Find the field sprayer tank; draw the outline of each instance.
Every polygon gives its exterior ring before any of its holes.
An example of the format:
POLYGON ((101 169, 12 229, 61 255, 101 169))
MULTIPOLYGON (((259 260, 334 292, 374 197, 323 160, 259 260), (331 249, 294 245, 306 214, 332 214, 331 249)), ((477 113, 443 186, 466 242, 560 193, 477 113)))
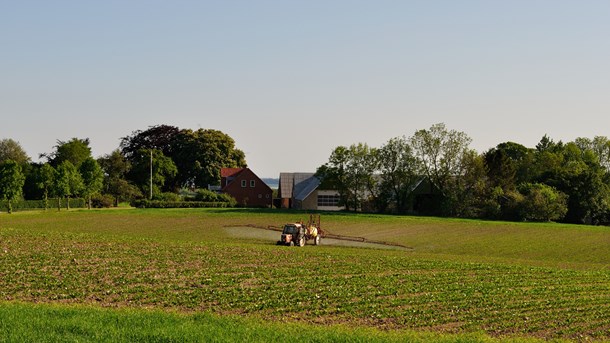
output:
POLYGON ((308 240, 313 240, 314 245, 319 245, 323 234, 320 224, 320 215, 310 214, 308 223, 305 225, 302 220, 296 223, 289 223, 285 224, 280 239, 277 243, 279 245, 299 246, 301 247, 305 245, 308 240))

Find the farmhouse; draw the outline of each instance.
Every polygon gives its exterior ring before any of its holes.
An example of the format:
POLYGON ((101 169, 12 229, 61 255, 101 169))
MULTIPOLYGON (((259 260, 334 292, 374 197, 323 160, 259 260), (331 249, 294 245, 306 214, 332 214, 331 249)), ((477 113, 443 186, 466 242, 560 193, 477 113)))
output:
POLYGON ((266 184, 253 172, 248 168, 221 168, 221 192, 230 195, 235 198, 238 204, 247 207, 271 207, 272 203, 272 189, 266 184))
POLYGON ((335 190, 328 190, 320 189, 320 180, 312 173, 280 173, 280 178, 278 191, 278 195, 280 199, 280 207, 307 210, 315 210, 338 211, 345 208, 339 205, 341 195, 335 190))

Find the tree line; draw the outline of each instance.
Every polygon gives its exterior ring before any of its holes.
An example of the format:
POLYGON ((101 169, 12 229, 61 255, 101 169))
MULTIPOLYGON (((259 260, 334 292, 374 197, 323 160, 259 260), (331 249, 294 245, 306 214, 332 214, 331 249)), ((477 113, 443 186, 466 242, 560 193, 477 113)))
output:
POLYGON ((32 162, 19 143, 11 139, 0 140, 0 200, 6 200, 9 213, 12 211, 11 202, 23 199, 44 199, 45 208, 49 207, 48 198, 56 197, 58 209, 61 209, 61 199, 68 199, 72 196, 86 198, 89 209, 92 205, 107 206, 109 202, 117 206, 120 201, 152 197, 152 199, 169 200, 176 200, 181 189, 207 188, 207 184, 220 184, 220 169, 224 167, 246 167, 245 154, 236 148, 234 140, 222 131, 208 129, 190 130, 167 125, 157 125, 147 129, 134 131, 131 135, 121 138, 119 148, 108 154, 96 159, 92 157, 89 139, 72 138, 68 141, 58 140, 52 152, 39 155, 45 162, 32 162))
MULTIPOLYGON (((361 143, 334 148, 327 163, 318 168, 317 173, 325 188, 339 190, 341 202, 347 209, 399 214, 412 213, 458 217, 529 221, 556 221, 598 224, 610 223, 610 141, 607 137, 579 138, 569 143, 557 142, 545 135, 535 147, 529 148, 515 142, 504 142, 480 154, 470 148, 471 138, 463 132, 447 129, 444 124, 435 124, 428 129, 418 130, 412 135, 393 138, 378 148, 361 143)), ((149 198, 176 201, 181 189, 205 189, 210 184, 219 184, 221 167, 246 167, 245 154, 235 147, 234 139, 221 131, 206 129, 190 130, 159 124, 121 138, 119 147, 112 152, 96 159, 92 157, 89 139, 72 138, 68 141, 58 141, 52 152, 40 155, 44 162, 33 163, 18 143, 11 139, 0 140, 0 200, 6 200, 10 212, 11 201, 22 199, 43 199, 46 207, 50 198, 55 198, 60 209, 60 200, 75 197, 85 198, 89 207, 115 205, 124 200, 149 198)), ((198 199, 205 201, 210 195, 201 193, 198 199)))
POLYGON ((470 148, 471 138, 463 132, 448 129, 441 123, 416 132, 410 137, 403 136, 391 139, 378 149, 363 143, 337 147, 332 152, 327 163, 318 168, 317 173, 323 187, 339 190, 342 204, 348 209, 371 211, 381 213, 415 213, 456 217, 529 221, 560 221, 572 223, 604 224, 610 222, 610 141, 607 137, 579 138, 572 142, 556 142, 545 135, 533 149, 514 142, 505 142, 480 154, 470 148), (428 190, 422 193, 417 190, 428 185, 428 190))

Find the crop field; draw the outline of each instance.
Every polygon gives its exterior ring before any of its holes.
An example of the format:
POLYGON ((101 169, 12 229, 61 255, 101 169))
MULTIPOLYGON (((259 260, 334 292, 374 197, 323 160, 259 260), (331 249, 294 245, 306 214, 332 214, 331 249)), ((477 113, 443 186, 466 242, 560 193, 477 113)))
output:
POLYGON ((203 313, 223 317, 237 316, 274 323, 290 323, 314 327, 351 327, 385 333, 410 332, 458 335, 482 334, 497 338, 591 340, 610 341, 610 228, 548 224, 507 223, 429 218, 334 214, 322 214, 322 226, 331 233, 369 238, 409 246, 409 250, 363 248, 324 245, 299 248, 276 246, 272 240, 251 235, 231 235, 226 227, 279 225, 306 217, 305 213, 222 209, 178 210, 125 210, 24 212, 0 216, 0 308, 32 303, 114 309, 149 310, 190 315, 203 313))

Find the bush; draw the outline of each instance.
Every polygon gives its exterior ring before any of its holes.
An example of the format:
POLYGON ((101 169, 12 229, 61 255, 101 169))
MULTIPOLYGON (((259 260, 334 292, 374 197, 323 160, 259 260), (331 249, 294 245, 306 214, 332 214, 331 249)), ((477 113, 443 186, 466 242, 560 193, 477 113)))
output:
MULTIPOLYGON (((11 201, 13 211, 25 210, 40 209, 45 209, 45 204, 44 200, 18 200, 16 201, 11 201)), ((70 198, 70 208, 86 208, 86 203, 85 199, 79 198, 70 198)), ((48 208, 52 209, 57 207, 57 198, 52 199, 48 199, 48 208)), ((0 203, 0 211, 7 209, 7 201, 3 199, 0 203)), ((65 199, 61 199, 61 205, 62 209, 65 208, 65 199)))
POLYGON ((195 201, 211 202, 215 202, 218 201, 219 195, 218 193, 205 189, 201 189, 196 192, 195 197, 194 196, 195 201))
POLYGON ((181 199, 180 195, 175 193, 169 192, 166 192, 158 194, 154 197, 154 200, 160 201, 171 202, 176 202, 181 201, 181 199))
POLYGON ((204 202, 225 202, 229 204, 228 208, 229 207, 234 207, 237 203, 234 198, 227 194, 221 194, 205 189, 199 189, 195 195, 195 201, 204 202))
POLYGON ((114 199, 112 196, 108 195, 101 195, 97 194, 99 195, 92 196, 91 201, 93 209, 94 208, 107 208, 112 207, 114 203, 114 199))
POLYGON ((234 207, 237 205, 237 201, 234 198, 227 194, 219 194, 219 198, 218 201, 222 202, 226 202, 228 205, 228 207, 234 207))
POLYGON ((545 221, 560 220, 565 217, 568 209, 567 206, 567 196, 563 193, 548 185, 539 183, 530 184, 526 184, 520 185, 520 189, 525 196, 521 208, 523 217, 525 220, 536 221, 545 221))
POLYGON ((191 201, 174 201, 142 200, 136 200, 131 202, 131 206, 138 208, 218 208, 235 207, 231 203, 225 202, 213 202, 191 201))
POLYGON ((522 210, 525 197, 519 192, 515 190, 516 191, 508 191, 504 194, 502 199, 501 206, 502 214, 501 219, 513 221, 522 221, 527 219, 524 216, 524 211, 522 210))

